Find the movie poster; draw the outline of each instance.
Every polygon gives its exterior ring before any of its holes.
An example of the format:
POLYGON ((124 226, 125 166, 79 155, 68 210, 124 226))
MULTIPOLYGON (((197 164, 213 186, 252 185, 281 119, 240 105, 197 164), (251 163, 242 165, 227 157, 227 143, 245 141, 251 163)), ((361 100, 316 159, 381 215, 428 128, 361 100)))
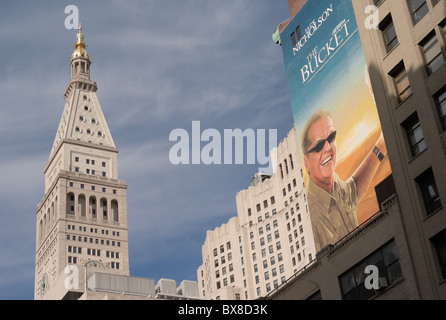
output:
POLYGON ((338 0, 334 1, 309 1, 281 33, 282 46, 289 87, 295 126, 301 151, 301 161, 305 178, 308 207, 317 252, 328 245, 334 245, 366 220, 379 211, 379 206, 375 193, 375 186, 391 174, 391 169, 370 82, 351 0, 338 0))

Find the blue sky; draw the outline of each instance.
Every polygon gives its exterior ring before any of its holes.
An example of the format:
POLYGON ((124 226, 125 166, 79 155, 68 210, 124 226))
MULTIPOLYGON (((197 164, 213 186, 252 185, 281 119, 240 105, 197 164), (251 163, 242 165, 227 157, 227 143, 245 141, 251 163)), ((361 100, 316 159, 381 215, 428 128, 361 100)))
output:
POLYGON ((178 127, 191 132, 192 121, 201 121, 201 129, 277 129, 279 141, 291 129, 293 121, 281 48, 273 43, 272 35, 278 24, 289 17, 287 1, 257 0, 181 0, 71 1, 2 1, 0 5, 0 180, 0 258, 0 299, 34 299, 35 208, 44 195, 44 168, 47 162, 65 102, 62 96, 70 78, 69 58, 73 50, 76 31, 64 29, 65 7, 73 3, 78 7, 89 54, 92 60, 91 78, 98 83, 98 97, 119 153, 118 160, 119 178, 127 181, 130 275, 155 279, 196 280, 196 270, 201 263, 201 250, 207 231, 216 228, 237 214, 235 198, 237 192, 248 187, 252 176, 258 170, 259 165, 199 165, 173 166, 169 160, 169 150, 175 144, 169 141, 169 133, 178 127))

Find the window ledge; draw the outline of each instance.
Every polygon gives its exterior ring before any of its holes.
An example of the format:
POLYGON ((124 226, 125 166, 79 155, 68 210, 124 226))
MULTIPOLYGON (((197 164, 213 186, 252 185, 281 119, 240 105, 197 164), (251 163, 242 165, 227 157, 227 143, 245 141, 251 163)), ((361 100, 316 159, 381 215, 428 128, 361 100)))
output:
MULTIPOLYGON (((427 220, 433 216, 437 213, 443 210, 444 209, 443 205, 441 206, 437 209, 428 215, 425 216, 423 220, 423 222, 427 220)), ((446 279, 445 280, 446 282, 446 279)))
POLYGON ((387 292, 394 287, 406 279, 402 276, 402 277, 396 280, 390 285, 370 298, 369 299, 369 300, 373 300, 380 296, 381 295, 387 292))
POLYGON ((399 43, 394 46, 396 47, 393 47, 390 51, 389 50, 383 58, 383 61, 386 60, 386 59, 389 55, 399 47, 400 43, 398 42, 399 43))
POLYGON ((395 108, 396 109, 397 109, 407 101, 413 96, 413 93, 411 94, 404 100, 400 102, 399 101, 395 108))
POLYGON ((419 157, 428 150, 428 147, 425 148, 425 149, 416 155, 412 157, 409 161, 409 164, 415 161, 415 159, 417 159, 419 157))

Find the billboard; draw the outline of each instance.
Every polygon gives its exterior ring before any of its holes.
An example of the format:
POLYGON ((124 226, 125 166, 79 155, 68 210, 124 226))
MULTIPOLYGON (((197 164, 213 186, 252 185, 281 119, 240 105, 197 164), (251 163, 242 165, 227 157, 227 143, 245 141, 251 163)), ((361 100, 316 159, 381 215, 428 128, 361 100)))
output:
POLYGON ((339 241, 363 222, 379 211, 379 207, 374 187, 391 174, 390 165, 365 61, 351 0, 343 0, 323 1, 309 0, 281 33, 281 41, 289 88, 295 126, 301 151, 301 161, 304 173, 309 214, 310 214, 316 251, 339 241))

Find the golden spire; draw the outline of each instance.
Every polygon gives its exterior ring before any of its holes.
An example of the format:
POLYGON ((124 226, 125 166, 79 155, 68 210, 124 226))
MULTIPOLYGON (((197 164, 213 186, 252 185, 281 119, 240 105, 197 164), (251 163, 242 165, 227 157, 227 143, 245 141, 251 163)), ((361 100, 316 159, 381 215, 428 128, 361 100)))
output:
POLYGON ((71 58, 75 58, 82 57, 89 59, 89 57, 87 51, 85 50, 86 46, 85 42, 84 41, 84 36, 82 32, 82 29, 81 24, 80 22, 77 37, 77 39, 75 43, 75 48, 76 48, 71 57, 71 58))

